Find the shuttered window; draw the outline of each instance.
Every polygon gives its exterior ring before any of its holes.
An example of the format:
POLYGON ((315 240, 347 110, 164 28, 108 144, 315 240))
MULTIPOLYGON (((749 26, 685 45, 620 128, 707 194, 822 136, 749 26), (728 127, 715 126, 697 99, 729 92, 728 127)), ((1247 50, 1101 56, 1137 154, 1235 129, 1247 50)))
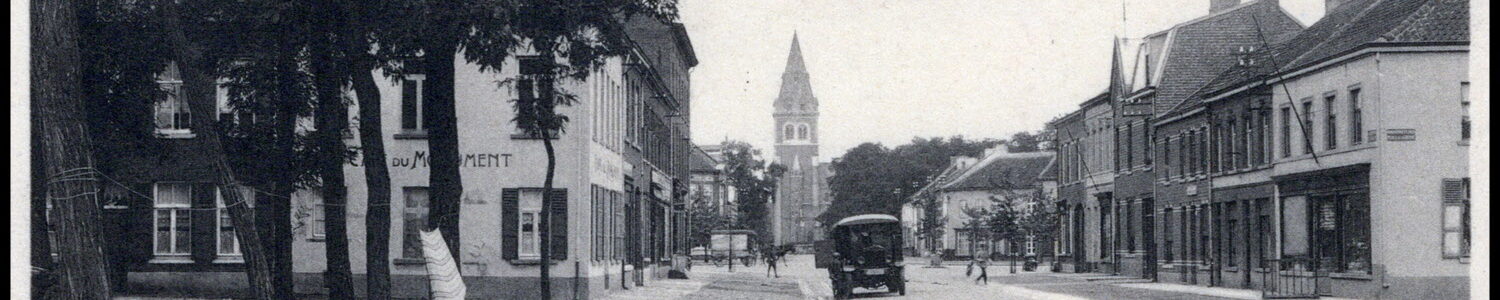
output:
POLYGON ((566 212, 567 192, 563 189, 554 189, 550 196, 550 205, 543 205, 542 189, 529 188, 527 189, 506 189, 502 191, 502 247, 503 245, 502 257, 509 260, 539 260, 541 256, 541 246, 542 242, 541 226, 549 226, 541 222, 541 213, 550 213, 550 236, 548 240, 551 244, 552 260, 562 260, 567 258, 567 216, 566 212))
POLYGON ((1469 178, 1451 179, 1442 180, 1442 198, 1443 202, 1442 233, 1443 254, 1444 258, 1469 258, 1470 238, 1469 221, 1470 223, 1469 205, 1470 193, 1469 178))

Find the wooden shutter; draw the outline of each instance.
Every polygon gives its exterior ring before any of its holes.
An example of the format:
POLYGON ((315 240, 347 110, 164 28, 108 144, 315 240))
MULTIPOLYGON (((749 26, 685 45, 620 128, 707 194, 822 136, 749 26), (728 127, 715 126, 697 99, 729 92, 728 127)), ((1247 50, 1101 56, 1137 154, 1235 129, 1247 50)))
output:
POLYGON ((502 241, 501 246, 503 259, 512 260, 518 259, 518 236, 517 238, 519 190, 513 189, 502 189, 501 205, 502 214, 501 223, 501 231, 502 241))
POLYGON ((1442 180, 1442 193, 1441 195, 1443 202, 1460 202, 1467 200, 1466 193, 1464 189, 1464 184, 1463 179, 1449 178, 1442 180))
POLYGON ((557 260, 566 260, 568 251, 568 221, 567 206, 568 202, 566 189, 553 189, 549 195, 548 205, 546 205, 547 213, 551 214, 549 222, 550 230, 550 239, 552 259, 557 260))

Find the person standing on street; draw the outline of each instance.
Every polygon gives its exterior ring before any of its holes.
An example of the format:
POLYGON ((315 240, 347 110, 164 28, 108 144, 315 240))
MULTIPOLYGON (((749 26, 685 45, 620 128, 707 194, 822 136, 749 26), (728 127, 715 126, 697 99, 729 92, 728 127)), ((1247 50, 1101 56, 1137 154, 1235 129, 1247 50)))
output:
POLYGON ((982 281, 984 285, 988 284, 987 268, 989 264, 988 259, 984 257, 976 257, 975 263, 978 270, 979 274, 975 279, 975 283, 978 284, 982 281))
POLYGON ((777 261, 779 257, 774 251, 766 251, 763 255, 765 261, 767 266, 767 278, 772 277, 773 272, 776 278, 779 278, 779 271, 777 268, 777 261))

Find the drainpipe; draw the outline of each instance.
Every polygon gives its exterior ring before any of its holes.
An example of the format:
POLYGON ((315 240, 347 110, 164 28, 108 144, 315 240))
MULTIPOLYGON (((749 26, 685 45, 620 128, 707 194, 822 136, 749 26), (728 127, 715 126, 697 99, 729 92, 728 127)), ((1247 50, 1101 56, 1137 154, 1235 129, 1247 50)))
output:
POLYGON ((579 300, 579 284, 580 262, 575 259, 575 272, 573 280, 573 300, 579 300))

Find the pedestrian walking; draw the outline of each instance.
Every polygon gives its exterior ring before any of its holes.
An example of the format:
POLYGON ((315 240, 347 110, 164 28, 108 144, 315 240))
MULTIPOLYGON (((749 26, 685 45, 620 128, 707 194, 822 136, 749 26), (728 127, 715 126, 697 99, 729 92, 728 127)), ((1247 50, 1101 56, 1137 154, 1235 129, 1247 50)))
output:
POLYGON ((978 257, 975 262, 975 264, 980 274, 975 278, 975 283, 978 284, 982 281, 984 285, 988 285, 988 280, 987 269, 989 262, 987 258, 982 257, 978 257))
POLYGON ((779 258, 777 254, 772 251, 767 251, 764 255, 764 259, 766 263, 767 267, 767 278, 771 277, 774 273, 776 278, 779 278, 779 271, 777 267, 777 262, 779 258))

